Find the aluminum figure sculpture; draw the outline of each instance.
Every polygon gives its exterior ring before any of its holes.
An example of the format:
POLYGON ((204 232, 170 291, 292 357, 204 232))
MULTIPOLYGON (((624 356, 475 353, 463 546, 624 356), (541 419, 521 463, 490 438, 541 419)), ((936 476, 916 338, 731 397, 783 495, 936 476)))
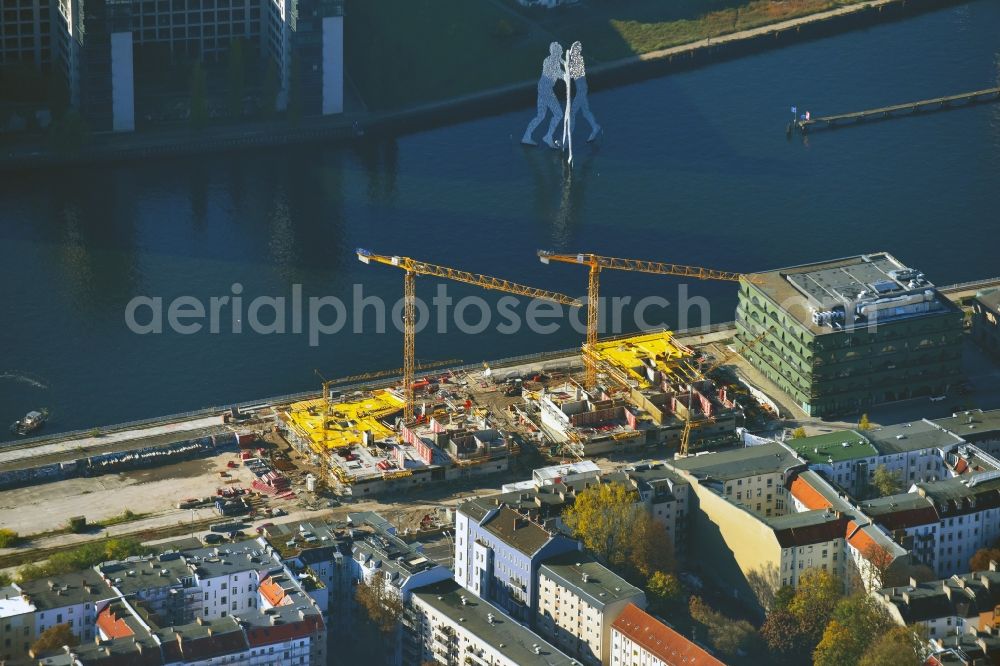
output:
POLYGON ((537 145, 533 139, 532 134, 543 121, 548 113, 552 114, 548 130, 543 140, 550 148, 561 148, 568 153, 568 161, 571 165, 573 161, 572 142, 572 131, 578 114, 582 112, 591 127, 591 133, 587 141, 592 143, 602 131, 590 109, 588 95, 588 88, 581 42, 575 41, 563 59, 563 49, 557 41, 550 44, 550 55, 543 61, 542 74, 538 83, 537 114, 528 125, 521 142, 528 145, 537 145), (567 102, 565 108, 561 108, 555 94, 555 85, 561 79, 565 85, 567 102), (557 142, 552 137, 561 120, 563 124, 562 140, 557 142), (571 91, 575 84, 576 94, 572 95, 571 91))
POLYGON ((556 97, 554 87, 556 82, 563 77, 562 46, 557 42, 551 42, 550 47, 550 55, 543 60, 542 71, 537 87, 537 111, 536 115, 529 124, 522 138, 522 143, 529 145, 537 145, 532 136, 533 132, 544 119, 547 113, 551 112, 552 116, 548 129, 543 140, 550 148, 558 148, 553 138, 556 129, 564 114, 556 97))
POLYGON ((582 55, 582 42, 576 41, 571 46, 568 52, 566 62, 566 70, 569 78, 575 81, 576 93, 572 100, 570 114, 570 129, 575 125, 577 113, 582 112, 591 128, 591 133, 588 138, 588 142, 594 141, 601 132, 601 128, 590 109, 584 59, 582 55))

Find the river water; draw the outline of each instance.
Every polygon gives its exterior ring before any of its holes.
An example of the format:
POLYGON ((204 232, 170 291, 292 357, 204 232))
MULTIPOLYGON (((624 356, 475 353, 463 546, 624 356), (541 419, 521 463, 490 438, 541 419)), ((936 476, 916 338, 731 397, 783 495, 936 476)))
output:
MULTIPOLYGON (((1000 103, 785 139, 791 104, 819 116, 995 86, 1000 68, 1000 2, 981 1, 628 86, 591 92, 591 107, 606 130, 599 143, 585 147, 580 129, 573 172, 568 178, 557 153, 516 143, 532 112, 525 110, 355 147, 303 147, 5 176, 0 183, 3 305, 0 323, 0 422, 42 405, 52 409, 51 431, 88 427, 316 388, 315 368, 330 377, 401 366, 399 332, 377 333, 374 306, 367 310, 358 334, 353 316, 340 333, 309 342, 307 311, 302 333, 294 333, 289 312, 285 334, 250 333, 247 313, 220 309, 219 332, 176 333, 139 335, 126 326, 125 307, 137 296, 162 298, 164 314, 173 299, 232 296, 237 282, 245 303, 261 295, 288 299, 299 284, 304 298, 336 295, 351 313, 353 290, 394 303, 402 294, 402 273, 389 267, 362 265, 353 254, 358 246, 485 273, 578 296, 586 291, 586 272, 574 266, 539 264, 534 252, 540 248, 658 259, 727 270, 750 271, 886 249, 941 284, 1000 275, 1000 103)), ((553 332, 501 331, 494 324, 478 335, 430 327, 417 338, 417 358, 479 360, 575 346, 582 336, 565 322, 553 332)), ((679 281, 655 276, 604 272, 602 296, 679 300, 679 281)), ((731 320, 736 299, 733 283, 700 282, 688 285, 690 295, 708 298, 712 321, 731 320)), ((646 325, 678 325, 678 309, 653 305, 642 312, 646 325)), ((453 285, 447 293, 455 299, 480 294, 475 288, 453 285)), ((623 331, 639 326, 630 307, 623 308, 623 331)), ((418 281, 419 297, 435 295, 434 280, 418 281)), ((149 309, 138 309, 137 320, 149 322, 149 309)), ((465 320, 478 322, 478 310, 469 308, 465 320)))

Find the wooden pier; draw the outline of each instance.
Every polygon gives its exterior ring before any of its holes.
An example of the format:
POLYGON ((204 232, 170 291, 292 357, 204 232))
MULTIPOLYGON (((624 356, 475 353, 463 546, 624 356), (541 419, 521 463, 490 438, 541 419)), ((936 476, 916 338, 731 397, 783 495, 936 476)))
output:
POLYGON ((1000 86, 988 89, 907 103, 850 113, 817 117, 813 117, 808 120, 796 120, 795 124, 801 132, 805 133, 814 129, 831 128, 869 121, 881 120, 924 112, 938 111, 967 106, 979 103, 994 102, 1000 100, 1000 86))

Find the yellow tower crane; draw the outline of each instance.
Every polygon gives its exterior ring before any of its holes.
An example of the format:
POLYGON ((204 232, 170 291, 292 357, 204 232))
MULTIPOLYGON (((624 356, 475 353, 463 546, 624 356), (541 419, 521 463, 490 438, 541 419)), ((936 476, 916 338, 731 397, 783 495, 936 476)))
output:
MULTIPOLYGON (((587 338, 586 343, 588 349, 593 351, 598 339, 599 309, 599 291, 600 273, 603 269, 607 269, 694 278, 702 280, 719 280, 738 281, 742 278, 754 283, 759 282, 760 278, 756 276, 697 267, 654 261, 608 257, 589 253, 569 254, 561 254, 549 251, 539 250, 538 255, 541 262, 547 264, 553 261, 589 266, 587 338)), ((585 352, 583 356, 586 372, 585 386, 592 388, 596 383, 596 366, 585 352)))
MULTIPOLYGON (((691 418, 692 407, 689 400, 687 415, 681 437, 679 451, 681 455, 688 455, 691 433, 696 428, 715 422, 715 418, 711 416, 699 419, 691 418)), ((696 370, 702 378, 705 378, 740 352, 735 348, 728 351, 705 368, 696 370)), ((751 349, 767 335, 766 329, 748 343, 743 344, 745 350, 751 349)))
POLYGON ((403 368, 404 412, 404 420, 408 422, 413 419, 414 411, 413 385, 414 375, 415 331, 415 278, 417 274, 441 278, 473 285, 486 289, 499 291, 527 297, 541 299, 578 307, 582 305, 580 301, 566 295, 527 286, 501 279, 419 261, 407 257, 379 255, 360 248, 355 251, 359 260, 366 264, 374 262, 396 267, 404 270, 404 364, 403 368))

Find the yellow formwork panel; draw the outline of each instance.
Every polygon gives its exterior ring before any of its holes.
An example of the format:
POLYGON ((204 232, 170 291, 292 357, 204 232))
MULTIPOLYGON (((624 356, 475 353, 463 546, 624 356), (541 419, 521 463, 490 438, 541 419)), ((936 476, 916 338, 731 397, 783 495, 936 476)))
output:
POLYGON ((644 370, 647 359, 654 362, 656 368, 662 372, 674 376, 679 382, 689 378, 690 366, 685 362, 692 357, 688 349, 674 342, 672 333, 668 331, 658 331, 653 333, 643 334, 598 342, 593 351, 598 360, 608 364, 622 371, 628 378, 636 381, 640 390, 653 386, 644 370))
POLYGON ((288 414, 290 423, 299 436, 307 440, 314 451, 321 453, 327 450, 353 446, 362 443, 364 431, 371 431, 376 439, 394 435, 393 431, 382 424, 378 419, 402 408, 404 401, 388 391, 378 391, 355 400, 331 403, 328 410, 323 398, 293 403, 288 414))

